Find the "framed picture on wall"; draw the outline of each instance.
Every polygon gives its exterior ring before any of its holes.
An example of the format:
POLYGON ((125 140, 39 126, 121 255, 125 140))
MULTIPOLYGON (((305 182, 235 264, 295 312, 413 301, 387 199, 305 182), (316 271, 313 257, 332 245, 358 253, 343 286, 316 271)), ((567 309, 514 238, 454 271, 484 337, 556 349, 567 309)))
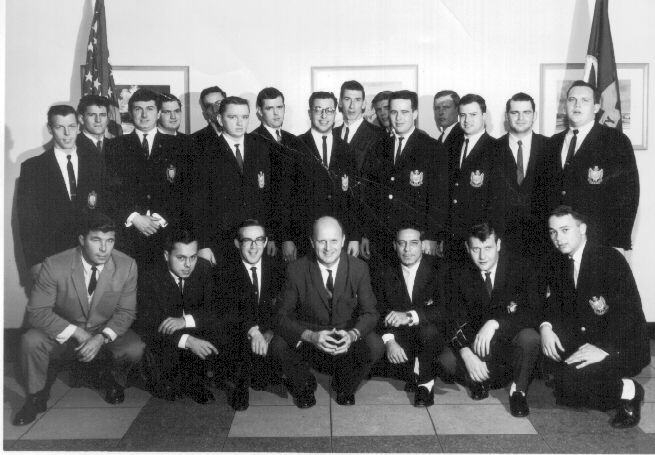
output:
MULTIPOLYGON (((383 66, 347 66, 325 67, 312 67, 311 71, 312 83, 312 91, 324 91, 333 92, 338 100, 341 84, 349 80, 356 80, 363 85, 366 96, 366 103, 364 115, 365 119, 374 124, 378 125, 374 109, 372 108, 371 103, 376 94, 382 91, 410 90, 418 93, 418 65, 387 65, 383 66)), ((341 115, 338 111, 335 123, 339 124, 343 120, 341 115)))
MULTIPOLYGON (((113 66, 112 70, 121 116, 121 124, 124 134, 129 134, 134 128, 131 117, 128 111, 128 103, 131 96, 137 89, 142 88, 150 89, 158 93, 172 94, 182 101, 182 116, 180 132, 185 133, 190 133, 189 66, 113 66)), ((84 64, 81 68, 81 81, 83 81, 84 64)))
MULTIPOLYGON (((622 124, 623 131, 631 141, 635 150, 642 150, 647 148, 648 106, 648 77, 649 63, 640 64, 617 64, 617 69, 621 102, 622 124)), ((540 114, 540 133, 549 136, 564 130, 568 127, 566 111, 566 93, 574 81, 583 79, 584 73, 584 64, 541 64, 541 101, 538 110, 540 114)))

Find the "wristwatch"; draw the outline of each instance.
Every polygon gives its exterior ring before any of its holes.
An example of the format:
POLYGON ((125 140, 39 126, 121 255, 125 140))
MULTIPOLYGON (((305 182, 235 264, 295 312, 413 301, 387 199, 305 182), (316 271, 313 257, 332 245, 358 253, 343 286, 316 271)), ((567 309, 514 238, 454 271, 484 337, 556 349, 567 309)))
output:
POLYGON ((112 340, 110 336, 106 333, 105 332, 101 332, 102 337, 103 335, 104 340, 104 344, 107 344, 111 342, 112 340))
POLYGON ((409 319, 408 324, 409 325, 411 326, 414 322, 413 318, 413 314, 411 312, 407 312, 406 315, 408 318, 409 319))

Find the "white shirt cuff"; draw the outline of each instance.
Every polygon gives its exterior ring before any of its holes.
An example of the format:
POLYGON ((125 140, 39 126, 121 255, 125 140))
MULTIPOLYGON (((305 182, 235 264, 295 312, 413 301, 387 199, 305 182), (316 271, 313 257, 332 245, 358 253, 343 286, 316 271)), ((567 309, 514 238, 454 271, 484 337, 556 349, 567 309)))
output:
POLYGON ((413 323, 409 324, 409 326, 415 326, 419 324, 419 318, 417 312, 414 310, 412 310, 408 312, 411 313, 413 317, 413 323))
POLYGON ((133 225, 132 222, 133 218, 140 214, 137 212, 133 212, 128 218, 125 224, 125 226, 129 228, 130 227, 133 225))
POLYGON ((256 332, 254 331, 259 331, 259 326, 255 326, 251 328, 250 328, 248 332, 248 339, 252 339, 253 335, 256 332))
POLYGON ((541 330, 541 328, 546 326, 550 328, 552 331, 552 324, 550 322, 546 321, 545 321, 541 323, 539 327, 541 330))
POLYGON ((183 317, 185 320, 186 324, 186 328, 196 328, 195 320, 194 319, 192 315, 188 314, 184 314, 183 317))
POLYGON ((65 343, 73 334, 75 331, 77 327, 75 325, 69 324, 61 333, 56 336, 55 340, 61 344, 65 343))
POLYGON ((387 344, 386 343, 391 340, 395 340, 395 338, 394 334, 385 334, 381 336, 383 343, 387 344))
POLYGON ((110 338, 112 342, 117 338, 117 334, 110 328, 109 327, 105 327, 102 332, 107 334, 110 338))
POLYGON ((178 344, 178 348, 185 349, 186 349, 186 343, 189 336, 189 334, 183 334, 180 339, 179 343, 178 344))
POLYGON ((160 215, 156 213, 153 213, 151 216, 158 219, 161 227, 166 227, 168 223, 167 222, 164 218, 160 215))

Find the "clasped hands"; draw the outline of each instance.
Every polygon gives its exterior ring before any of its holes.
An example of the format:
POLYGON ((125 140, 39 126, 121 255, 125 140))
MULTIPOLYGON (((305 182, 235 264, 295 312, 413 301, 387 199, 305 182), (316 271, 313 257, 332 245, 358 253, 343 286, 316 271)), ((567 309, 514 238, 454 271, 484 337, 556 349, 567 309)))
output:
MULTIPOLYGON (((576 363, 580 363, 576 367, 576 369, 581 369, 591 364, 603 361, 608 354, 601 349, 588 343, 581 346, 563 362, 569 365, 576 363)), ((565 349, 561 343, 558 336, 554 332, 550 326, 546 325, 540 328, 541 338, 542 350, 545 355, 551 359, 558 362, 562 361, 560 352, 565 352, 565 349)))
POLYGON ((334 327, 331 331, 325 330, 310 333, 310 342, 318 349, 328 354, 335 355, 346 353, 351 345, 354 338, 350 333, 344 330, 338 330, 334 327))
POLYGON ((78 326, 72 336, 74 338, 78 341, 79 345, 75 349, 79 361, 84 362, 89 362, 95 358, 102 347, 104 343, 104 339, 103 335, 99 334, 93 336, 83 329, 78 326))

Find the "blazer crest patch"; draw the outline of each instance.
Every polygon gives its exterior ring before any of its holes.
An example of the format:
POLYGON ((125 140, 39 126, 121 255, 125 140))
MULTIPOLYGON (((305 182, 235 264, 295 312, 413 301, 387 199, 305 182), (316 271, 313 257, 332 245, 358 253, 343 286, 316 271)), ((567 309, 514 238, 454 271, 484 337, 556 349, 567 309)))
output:
POLYGON ((260 189, 263 189, 265 186, 265 176, 263 171, 261 171, 258 175, 258 184, 260 189))
POLYGON ((425 304, 426 306, 430 306, 434 304, 434 303, 433 299, 428 300, 425 304))
POLYGON ((513 314, 516 313, 517 307, 517 303, 513 301, 509 303, 509 304, 507 307, 507 311, 509 314, 513 314))
POLYGON ((480 170, 475 170, 477 171, 471 172, 470 183, 472 187, 478 188, 482 186, 484 182, 484 173, 480 172, 480 170))
POLYGON ((349 178, 348 176, 344 174, 342 177, 341 182, 342 191, 347 191, 349 187, 349 178))
POLYGON ((598 297, 593 296, 589 301, 591 307, 596 315, 601 316, 608 312, 609 307, 605 300, 602 296, 598 297))
POLYGON ((167 180, 171 183, 173 183, 175 179, 176 175, 176 167, 172 164, 170 164, 166 170, 166 174, 167 180))
POLYGON ((603 180, 603 169, 599 169, 598 165, 593 167, 595 168, 589 168, 588 173, 588 177, 587 179, 590 184, 601 184, 603 180))
POLYGON ((87 201, 87 205, 89 209, 95 209, 97 202, 97 194, 95 191, 91 191, 88 195, 87 201))
POLYGON ((420 170, 416 170, 414 171, 410 171, 410 185, 416 187, 420 187, 423 183, 423 179, 424 173, 419 171, 420 170))

